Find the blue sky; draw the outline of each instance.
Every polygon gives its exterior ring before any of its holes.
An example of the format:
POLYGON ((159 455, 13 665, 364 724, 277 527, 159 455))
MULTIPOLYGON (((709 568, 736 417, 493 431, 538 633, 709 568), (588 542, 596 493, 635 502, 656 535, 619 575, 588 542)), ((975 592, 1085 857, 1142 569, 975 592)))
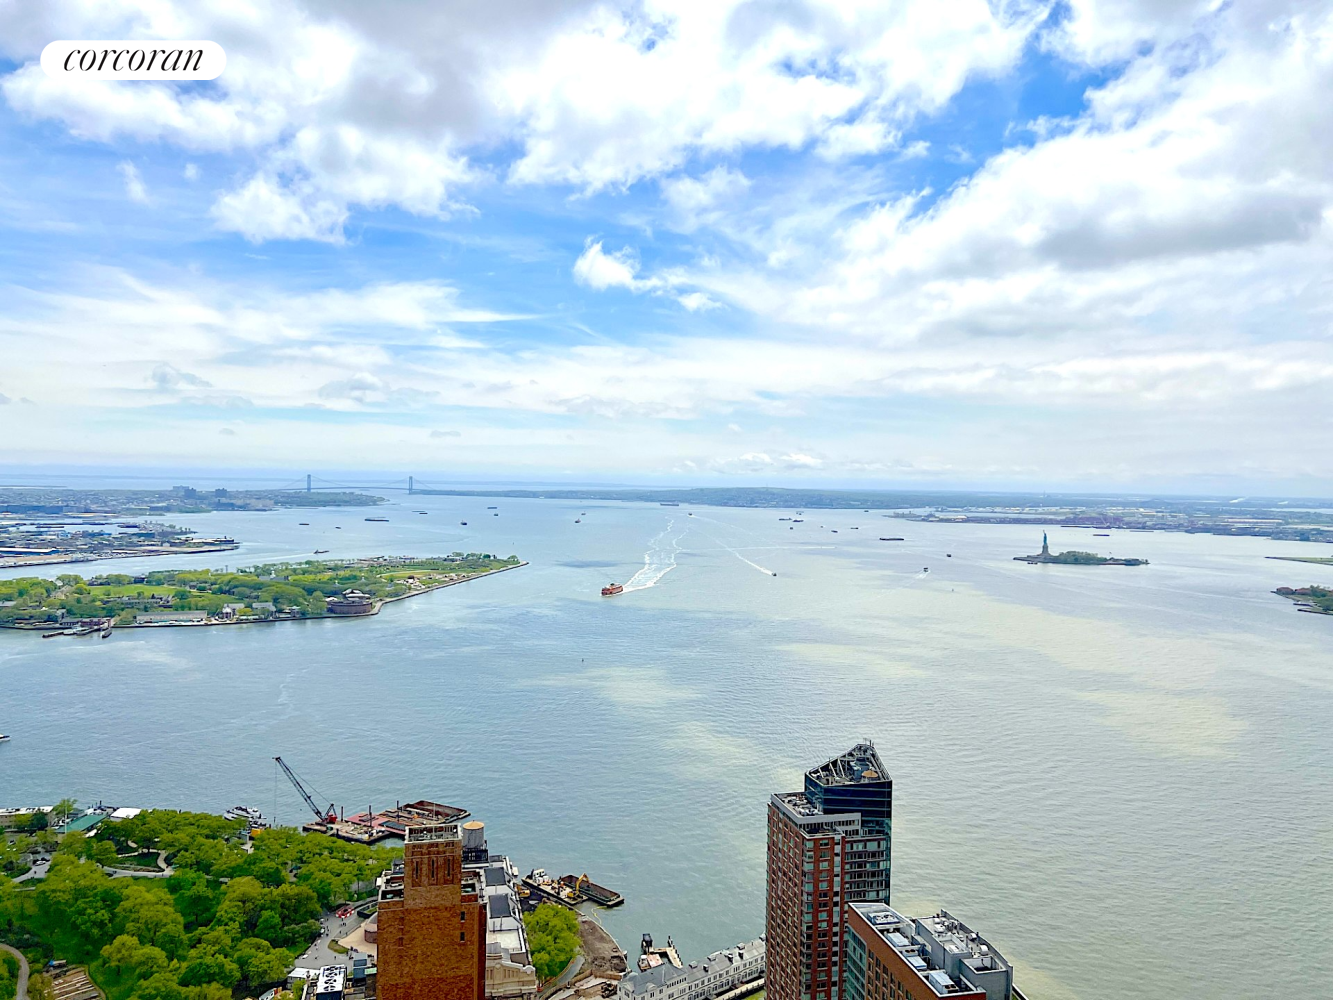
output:
POLYGON ((86 4, 0 5, 0 461, 13 464, 387 469, 473 478, 1330 492, 1330 238, 1333 174, 1327 93, 1333 80, 1333 18, 1329 4, 1112 1, 851 4, 455 3, 86 4), (228 52, 228 70, 206 84, 51 80, 36 65, 43 45, 57 38, 212 38, 228 52))

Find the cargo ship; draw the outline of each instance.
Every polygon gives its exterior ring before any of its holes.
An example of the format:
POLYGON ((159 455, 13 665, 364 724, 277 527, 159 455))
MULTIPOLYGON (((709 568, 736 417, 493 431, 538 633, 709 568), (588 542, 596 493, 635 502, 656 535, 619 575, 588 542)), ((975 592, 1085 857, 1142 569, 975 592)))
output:
POLYGON ((623 586, 617 583, 612 583, 601 589, 601 596, 605 597, 609 597, 617 595, 623 592, 623 586))

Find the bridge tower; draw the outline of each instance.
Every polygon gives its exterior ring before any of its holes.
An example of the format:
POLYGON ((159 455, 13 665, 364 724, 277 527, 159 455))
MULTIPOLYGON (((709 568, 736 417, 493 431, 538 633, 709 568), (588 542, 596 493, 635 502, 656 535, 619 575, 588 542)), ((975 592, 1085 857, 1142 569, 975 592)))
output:
POLYGON ((414 477, 411 475, 409 475, 408 480, 408 487, 407 491, 409 495, 413 493, 414 489, 414 477))
POLYGON ((312 490, 312 478, 311 474, 307 474, 306 479, 306 492, 311 494, 312 490))

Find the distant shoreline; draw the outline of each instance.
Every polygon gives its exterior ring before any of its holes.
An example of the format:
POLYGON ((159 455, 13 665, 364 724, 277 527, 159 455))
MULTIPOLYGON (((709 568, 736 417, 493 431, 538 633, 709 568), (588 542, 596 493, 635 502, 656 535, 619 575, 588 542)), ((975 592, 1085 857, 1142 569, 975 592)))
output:
POLYGON ((130 558, 146 558, 175 555, 189 555, 233 551, 240 548, 240 543, 183 548, 167 547, 146 547, 141 550, 115 550, 105 553, 58 553, 40 556, 18 557, 0 560, 0 569, 22 568, 36 566, 70 564, 130 558))
MULTIPOLYGON (((333 620, 359 620, 377 615, 384 605, 417 597, 442 589, 467 583, 481 578, 506 572, 530 565, 526 560, 516 564, 482 572, 463 579, 436 584, 411 592, 392 597, 375 599, 370 610, 357 614, 328 614, 293 617, 206 619, 195 621, 114 624, 109 627, 113 630, 136 629, 193 628, 224 626, 256 625, 333 620)), ((17 631, 45 633, 65 631, 58 623, 45 622, 40 624, 0 624, 0 628, 17 631)), ((69 637, 80 638, 104 631, 94 627, 86 635, 69 637)))

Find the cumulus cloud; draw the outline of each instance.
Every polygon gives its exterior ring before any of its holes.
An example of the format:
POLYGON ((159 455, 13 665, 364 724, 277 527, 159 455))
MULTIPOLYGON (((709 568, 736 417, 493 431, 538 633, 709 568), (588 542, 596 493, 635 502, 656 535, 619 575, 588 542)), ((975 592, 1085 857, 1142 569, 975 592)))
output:
POLYGON ((721 305, 704 293, 695 291, 676 296, 677 301, 690 312, 708 311, 721 305))
POLYGON ((186 164, 183 170, 183 175, 186 180, 192 181, 197 180, 200 174, 198 166, 191 162, 186 164))
POLYGON ((603 248, 603 242, 590 237, 585 244, 585 250, 576 261, 573 268, 573 276, 577 282, 598 291, 619 287, 638 292, 654 290, 662 288, 662 281, 656 278, 642 279, 636 277, 641 266, 636 254, 628 247, 608 253, 603 248))
POLYGON ((154 367, 149 377, 149 381, 160 391, 167 392, 177 390, 183 387, 190 388, 207 388, 211 386, 210 382, 196 375, 179 369, 168 363, 161 363, 154 367))
POLYGON ((127 160, 119 163, 117 168, 122 176, 127 197, 132 201, 145 205, 148 201, 147 191, 139 171, 135 164, 127 160))
POLYGON ((673 212, 673 228, 683 232, 692 232, 704 224, 714 222, 721 217, 723 209, 734 210, 736 200, 744 195, 751 183, 742 172, 718 165, 698 178, 682 174, 662 181, 661 188, 664 199, 673 212))
POLYGON ((162 142, 188 150, 243 155, 254 165, 214 208, 217 225, 253 239, 313 239, 337 242, 352 208, 392 206, 435 217, 464 208, 459 192, 486 174, 471 167, 470 152, 512 142, 522 152, 505 170, 513 183, 568 183, 593 191, 675 172, 693 156, 754 146, 797 150, 816 142, 827 156, 875 151, 893 141, 902 123, 942 107, 970 79, 1002 73, 1014 65, 1041 18, 1025 5, 959 0, 945 7, 929 0, 856 8, 831 0, 803 0, 765 11, 739 0, 686 9, 661 2, 570 0, 512 5, 501 15, 490 9, 275 3, 242 20, 215 6, 177 3, 87 6, 69 0, 0 15, 0 46, 20 67, 0 81, 9 106, 27 118, 59 121, 78 138, 101 142, 162 142), (51 37, 220 37, 226 40, 228 71, 207 89, 147 82, 90 87, 45 76, 35 59, 51 37))

